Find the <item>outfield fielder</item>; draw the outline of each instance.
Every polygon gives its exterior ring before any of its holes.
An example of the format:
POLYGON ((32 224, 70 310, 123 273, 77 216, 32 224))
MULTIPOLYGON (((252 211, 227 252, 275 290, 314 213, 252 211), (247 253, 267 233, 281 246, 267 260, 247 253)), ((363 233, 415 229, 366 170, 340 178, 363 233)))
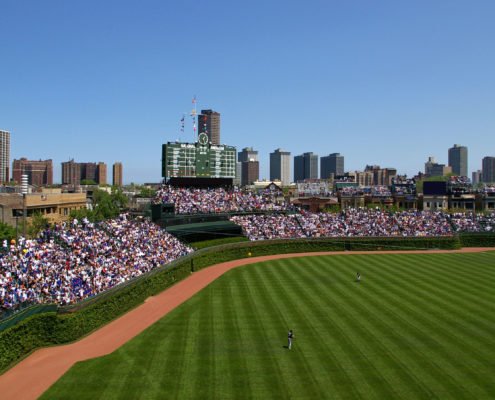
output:
POLYGON ((288 349, 290 350, 292 345, 292 341, 294 337, 293 331, 291 330, 289 330, 288 333, 288 349))

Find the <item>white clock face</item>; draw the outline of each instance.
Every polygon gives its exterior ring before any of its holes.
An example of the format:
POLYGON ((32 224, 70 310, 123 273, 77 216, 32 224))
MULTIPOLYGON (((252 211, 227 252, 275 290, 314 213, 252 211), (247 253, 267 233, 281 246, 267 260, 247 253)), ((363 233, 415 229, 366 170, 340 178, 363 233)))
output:
POLYGON ((201 133, 199 136, 199 140, 198 138, 200 144, 205 145, 208 143, 208 137, 205 133, 201 133))

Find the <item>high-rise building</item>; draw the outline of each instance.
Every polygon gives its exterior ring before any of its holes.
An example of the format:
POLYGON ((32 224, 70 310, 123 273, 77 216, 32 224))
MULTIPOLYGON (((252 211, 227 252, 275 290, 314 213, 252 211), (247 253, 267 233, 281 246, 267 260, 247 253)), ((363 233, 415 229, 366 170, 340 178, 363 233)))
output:
POLYGON ((214 145, 220 145, 220 113, 216 112, 212 110, 202 110, 200 115, 198 117, 198 133, 206 133, 208 137, 210 143, 214 145))
POLYGON ((107 183, 107 167, 106 163, 100 162, 99 162, 97 166, 97 180, 96 182, 101 185, 106 185, 107 183))
POLYGON ((255 161, 259 161, 258 158, 258 151, 255 150, 251 147, 246 147, 240 152, 238 152, 238 162, 255 161))
POLYGON ((290 152, 284 151, 279 148, 272 153, 270 153, 270 180, 280 180, 283 186, 286 186, 290 184, 290 152))
POLYGON ((240 162, 236 162, 235 173, 235 177, 233 180, 233 185, 236 186, 241 186, 242 168, 242 163, 240 162))
POLYGON ((73 159, 66 162, 61 162, 62 168, 62 184, 71 185, 79 185, 81 180, 81 169, 78 163, 76 163, 73 159))
POLYGON ((123 184, 123 166, 121 162, 117 162, 113 164, 113 177, 112 182, 114 186, 119 186, 120 188, 123 184))
POLYGON ((481 170, 477 170, 472 172, 472 184, 475 185, 482 182, 482 172, 481 170))
POLYGON ((13 160, 12 177, 15 182, 20 183, 22 175, 28 175, 28 183, 35 186, 40 186, 53 185, 53 164, 51 159, 47 160, 32 161, 25 158, 13 160))
POLYGON ((321 179, 329 179, 332 173, 334 177, 335 176, 342 176, 344 173, 344 157, 339 153, 333 153, 325 157, 321 157, 320 162, 320 175, 321 179))
POLYGON ((456 144, 448 150, 448 165, 452 168, 452 172, 454 175, 467 177, 468 171, 468 151, 467 147, 456 144))
POLYGON ((241 176, 240 180, 241 182, 241 186, 247 185, 259 179, 259 167, 258 152, 251 147, 247 147, 238 152, 238 160, 241 164, 241 176))
POLYGON ((314 154, 311 152, 307 152, 300 155, 294 157, 294 182, 301 181, 307 179, 318 179, 318 155, 314 154))
POLYGON ((367 165, 365 168, 365 172, 373 172, 373 185, 391 186, 392 180, 397 174, 397 170, 394 168, 381 168, 377 165, 367 165))
POLYGON ((98 184, 103 185, 107 183, 107 168, 106 164, 102 162, 96 163, 77 163, 70 159, 68 162, 62 162, 62 184, 75 185, 80 185, 82 181, 92 181, 98 184))
POLYGON ((429 157, 427 162, 425 164, 425 175, 429 177, 445 176, 451 173, 452 173, 452 168, 451 166, 447 166, 444 164, 440 164, 435 161, 434 157, 429 157))
POLYGON ((9 181, 10 173, 10 132, 4 130, 0 130, 0 183, 4 183, 9 181))
POLYGON ((482 179, 484 183, 495 183, 495 157, 493 157, 487 156, 482 159, 482 179))
POLYGON ((249 160, 251 161, 245 161, 241 162, 241 186, 250 185, 254 183, 255 181, 259 180, 259 161, 249 160))
POLYGON ((434 164, 437 164, 434 157, 432 156, 430 156, 425 164, 425 168, 424 171, 426 175, 430 176, 431 174, 431 170, 434 164))

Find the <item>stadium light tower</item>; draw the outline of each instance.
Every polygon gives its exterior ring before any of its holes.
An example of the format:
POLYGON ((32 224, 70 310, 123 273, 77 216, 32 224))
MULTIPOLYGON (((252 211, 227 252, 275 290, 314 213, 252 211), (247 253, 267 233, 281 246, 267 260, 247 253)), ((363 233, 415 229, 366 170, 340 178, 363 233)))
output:
POLYGON ((28 175, 24 174, 23 173, 21 180, 21 191, 23 198, 23 236, 25 239, 26 235, 26 212, 27 214, 26 205, 26 197, 28 190, 28 175))

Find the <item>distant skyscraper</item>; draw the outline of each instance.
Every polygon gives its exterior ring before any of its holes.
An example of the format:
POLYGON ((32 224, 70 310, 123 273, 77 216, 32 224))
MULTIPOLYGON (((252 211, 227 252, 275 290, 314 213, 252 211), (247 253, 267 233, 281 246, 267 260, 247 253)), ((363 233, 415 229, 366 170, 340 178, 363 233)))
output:
POLYGON ((318 179, 318 155, 314 154, 311 152, 307 152, 300 155, 294 157, 294 182, 300 181, 306 179, 318 179))
POLYGON ((80 185, 82 181, 91 181, 103 185, 107 183, 107 168, 106 164, 102 162, 96 163, 77 163, 72 160, 66 162, 62 162, 62 184, 75 185, 80 185))
POLYGON ((283 186, 286 186, 290 184, 290 152, 283 151, 279 148, 272 153, 270 153, 270 180, 280 180, 283 186))
POLYGON ((448 164, 452 169, 452 174, 460 176, 467 176, 468 172, 468 151, 467 147, 456 144, 448 150, 448 164))
POLYGON ((246 147, 240 152, 238 152, 238 162, 255 161, 259 161, 258 158, 258 151, 255 150, 251 147, 246 147))
POLYGON ((97 166, 97 178, 96 182, 101 185, 106 185, 107 183, 107 167, 106 163, 100 162, 99 162, 97 166))
POLYGON ((28 175, 28 183, 35 186, 53 185, 53 164, 51 159, 47 160, 32 161, 22 157, 21 159, 13 161, 12 173, 12 177, 15 182, 20 183, 22 175, 28 175))
POLYGON ((10 173, 10 132, 2 130, 0 130, 0 183, 4 183, 9 181, 10 173))
POLYGON ((66 162, 61 162, 62 168, 62 184, 73 185, 79 185, 81 180, 81 170, 79 164, 72 159, 66 162))
POLYGON ((241 162, 241 186, 250 185, 255 181, 259 180, 259 162, 252 160, 250 161, 245 161, 241 162))
POLYGON ((198 133, 207 133, 210 142, 214 145, 220 145, 220 113, 216 112, 212 110, 202 110, 200 115, 198 117, 198 133))
POLYGON ((113 177, 112 181, 114 186, 119 186, 120 188, 123 184, 123 166, 121 162, 117 162, 113 164, 113 177))
POLYGON ((477 170, 472 172, 472 184, 475 185, 482 182, 482 172, 481 170, 477 170))
POLYGON ((321 157, 320 162, 320 175, 321 179, 326 179, 330 178, 330 174, 334 174, 334 176, 342 176, 344 173, 344 156, 340 155, 340 153, 333 153, 325 157, 321 157))
POLYGON ((238 152, 238 160, 241 164, 241 185, 244 186, 253 182, 259 179, 259 167, 258 152, 251 147, 247 147, 238 152))
POLYGON ((482 179, 484 183, 495 183, 495 157, 488 157, 488 156, 483 158, 482 163, 482 179))
POLYGON ((429 157, 427 162, 425 164, 425 168, 424 170, 426 175, 431 175, 431 170, 433 167, 433 165, 437 164, 434 157, 430 156, 432 157, 429 157))
POLYGON ((242 168, 242 163, 240 162, 236 162, 236 170, 235 177, 233 181, 233 185, 236 186, 241 186, 242 168))

